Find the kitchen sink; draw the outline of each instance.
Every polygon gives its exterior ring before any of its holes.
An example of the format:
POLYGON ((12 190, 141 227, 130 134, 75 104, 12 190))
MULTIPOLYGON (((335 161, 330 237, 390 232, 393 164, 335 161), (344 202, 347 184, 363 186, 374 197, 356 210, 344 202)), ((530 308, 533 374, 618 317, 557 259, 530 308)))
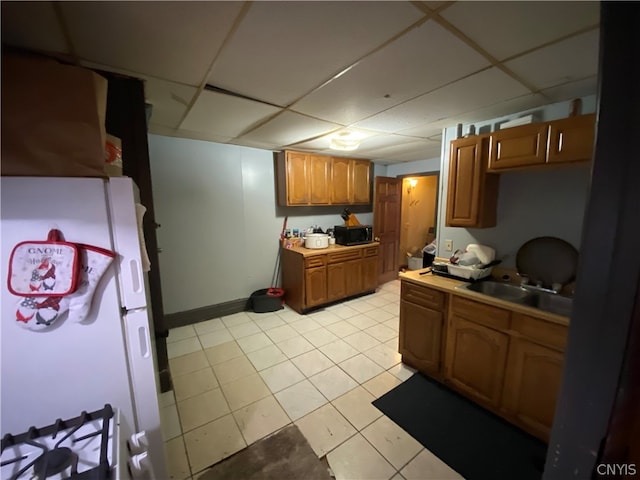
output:
POLYGON ((483 281, 475 283, 466 284, 456 287, 458 289, 464 289, 476 292, 506 301, 518 304, 525 305, 540 309, 552 313, 565 316, 570 316, 572 305, 572 298, 546 292, 531 290, 520 286, 491 281, 483 281))

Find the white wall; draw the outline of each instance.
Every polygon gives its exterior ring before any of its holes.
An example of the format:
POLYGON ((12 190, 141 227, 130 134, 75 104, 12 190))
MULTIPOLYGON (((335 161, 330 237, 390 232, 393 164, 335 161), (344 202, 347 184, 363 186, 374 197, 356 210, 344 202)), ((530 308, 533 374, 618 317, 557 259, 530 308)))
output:
MULTIPOLYGON (((343 207, 277 207, 273 155, 271 151, 200 141, 153 135, 148 135, 156 221, 163 226, 157 231, 159 247, 163 249, 159 256, 164 309, 167 314, 185 311, 247 297, 255 290, 271 286, 277 259, 279 237, 285 216, 288 216, 288 228, 306 228, 316 224, 324 229, 344 223, 340 216, 343 207)), ((372 224, 372 215, 370 207, 353 207, 352 211, 356 214, 361 223, 372 224)))
MULTIPOLYGON (((463 248, 470 243, 482 243, 496 248, 498 258, 504 257, 504 266, 514 267, 517 250, 527 241, 538 236, 552 236, 564 239, 579 249, 583 217, 589 190, 590 170, 589 165, 569 166, 544 171, 510 172, 501 174, 497 214, 497 226, 489 229, 470 229, 445 226, 450 142, 456 138, 456 126, 445 129, 441 170, 441 192, 438 217, 438 255, 447 257, 451 254, 444 249, 444 240, 453 239, 454 249, 463 248)), ((567 117, 571 102, 562 102, 512 115, 475 123, 476 132, 494 131, 497 124, 533 112, 537 112, 539 121, 548 121, 567 117)), ((595 95, 582 98, 582 113, 591 113, 595 111, 596 103, 595 95)), ((468 125, 463 125, 463 132, 468 131, 468 125)))

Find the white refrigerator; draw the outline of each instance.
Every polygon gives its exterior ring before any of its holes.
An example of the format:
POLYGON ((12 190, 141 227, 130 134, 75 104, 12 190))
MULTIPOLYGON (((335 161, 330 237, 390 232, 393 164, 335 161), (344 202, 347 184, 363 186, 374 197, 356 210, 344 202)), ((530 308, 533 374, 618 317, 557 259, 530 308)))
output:
POLYGON ((100 409, 109 404, 119 411, 122 436, 145 430, 154 478, 167 479, 159 410, 156 372, 154 362, 152 323, 149 314, 135 205, 137 190, 131 179, 123 177, 109 178, 1 177, 1 199, 2 313, 0 329, 1 351, 0 427, 2 435, 19 433, 63 419, 100 409), (8 286, 9 259, 15 245, 27 241, 45 240, 51 228, 61 231, 65 241, 95 246, 115 252, 115 257, 98 282, 92 297, 88 315, 82 322, 73 322, 63 315, 46 329, 30 330, 16 320, 16 307, 21 298, 11 293, 8 286))

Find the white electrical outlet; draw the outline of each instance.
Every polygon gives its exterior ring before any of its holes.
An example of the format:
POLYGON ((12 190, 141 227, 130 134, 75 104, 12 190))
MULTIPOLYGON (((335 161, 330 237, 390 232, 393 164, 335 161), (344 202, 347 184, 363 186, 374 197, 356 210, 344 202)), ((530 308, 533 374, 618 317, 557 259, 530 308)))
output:
POLYGON ((450 252, 453 251, 453 241, 449 239, 448 239, 446 240, 445 241, 445 250, 450 252))

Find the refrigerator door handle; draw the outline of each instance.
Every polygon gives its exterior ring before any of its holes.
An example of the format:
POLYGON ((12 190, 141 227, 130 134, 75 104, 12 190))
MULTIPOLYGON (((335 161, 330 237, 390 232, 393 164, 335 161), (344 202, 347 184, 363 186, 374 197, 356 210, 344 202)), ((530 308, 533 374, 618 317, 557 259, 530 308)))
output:
POLYGON ((149 340, 149 334, 146 327, 140 326, 138 329, 138 333, 140 352, 140 356, 143 358, 147 358, 149 355, 151 350, 149 340))
POLYGON ((144 293, 143 286, 143 282, 141 276, 141 267, 139 262, 135 258, 131 258, 129 262, 130 275, 131 279, 131 284, 133 292, 138 293, 144 293))

